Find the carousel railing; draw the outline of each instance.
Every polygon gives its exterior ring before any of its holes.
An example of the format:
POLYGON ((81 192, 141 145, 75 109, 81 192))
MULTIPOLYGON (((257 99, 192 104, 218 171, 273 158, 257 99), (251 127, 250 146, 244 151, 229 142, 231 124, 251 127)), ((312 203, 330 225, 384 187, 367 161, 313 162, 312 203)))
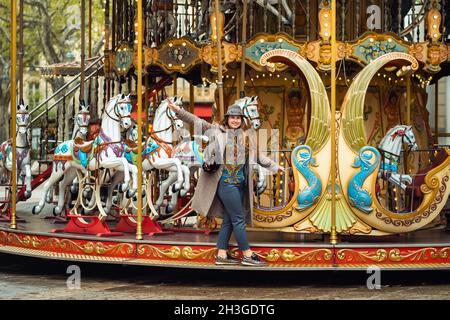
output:
MULTIPOLYGON (((423 198, 423 194, 420 188, 424 181, 428 172, 440 164, 445 160, 446 154, 444 147, 440 145, 433 148, 426 148, 406 151, 402 151, 399 157, 397 173, 400 175, 400 181, 404 181, 405 185, 403 188, 396 183, 392 182, 385 176, 379 175, 376 191, 381 204, 387 209, 398 214, 407 214, 415 211, 420 205, 423 198)), ((379 150, 381 155, 381 163, 384 163, 386 158, 391 158, 396 155, 384 150, 379 150)))
MULTIPOLYGON (((266 184, 267 186, 263 192, 259 193, 257 187, 255 187, 254 198, 254 206, 259 209, 269 210, 275 210, 286 205, 294 195, 295 185, 291 161, 292 150, 288 149, 282 149, 278 150, 271 150, 271 155, 278 158, 278 163, 285 168, 285 172, 281 173, 273 174, 269 172, 265 173, 266 184)), ((255 181, 257 185, 258 179, 257 177, 255 181)))
MULTIPOLYGON (((74 127, 72 124, 74 116, 70 110, 74 113, 76 108, 76 101, 75 97, 81 86, 80 73, 35 107, 30 112, 31 117, 30 128, 41 128, 37 149, 33 146, 32 154, 34 159, 37 158, 40 163, 47 163, 50 155, 57 144, 69 138, 72 132, 66 129, 74 127), (55 124, 55 128, 51 128, 51 123, 53 118, 56 118, 55 124), (58 119, 63 119, 64 126, 60 126, 58 119), (60 112, 60 114, 53 115, 55 108, 57 113, 60 112)), ((98 100, 98 80, 99 74, 104 67, 102 61, 104 57, 100 56, 84 69, 87 74, 84 81, 90 84, 95 78, 97 81, 97 86, 90 85, 89 88, 97 90, 90 90, 95 93, 93 98, 89 93, 88 105, 94 99, 93 103, 97 104, 98 100)), ((39 169, 39 172, 43 171, 39 169)))
MULTIPOLYGON (((418 42, 425 41, 427 31, 426 16, 432 4, 429 0, 409 0, 397 1, 394 6, 391 2, 385 0, 376 5, 377 9, 373 9, 373 4, 362 1, 337 1, 336 29, 338 40, 347 41, 356 39, 365 32, 369 30, 380 32, 392 32, 397 34, 402 38, 411 42, 418 42), (380 24, 369 25, 367 15, 379 15, 380 24)), ((168 39, 187 36, 198 42, 204 42, 209 41, 211 34, 210 15, 214 10, 214 0, 149 0, 145 2, 144 17, 145 22, 144 35, 144 45, 151 47, 158 46, 168 39)), ((319 24, 318 13, 322 6, 322 1, 300 0, 248 0, 246 14, 247 19, 246 38, 248 39, 259 33, 267 33, 271 34, 282 32, 289 34, 295 39, 301 41, 313 41, 319 38, 319 24)), ((220 2, 221 11, 224 15, 223 36, 227 42, 242 43, 242 23, 244 12, 243 2, 222 0, 220 2)), ((131 43, 135 42, 135 33, 133 19, 134 6, 125 10, 121 0, 113 7, 113 48, 124 42, 131 43)), ((441 9, 444 26, 442 32, 443 42, 448 34, 448 2, 441 2, 441 9)))

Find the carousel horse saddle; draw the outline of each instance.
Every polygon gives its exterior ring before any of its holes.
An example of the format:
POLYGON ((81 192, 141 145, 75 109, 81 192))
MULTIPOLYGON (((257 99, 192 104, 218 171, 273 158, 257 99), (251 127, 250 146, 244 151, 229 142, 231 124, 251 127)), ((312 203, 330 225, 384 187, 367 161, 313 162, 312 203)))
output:
POLYGON ((85 153, 90 153, 92 149, 94 141, 86 141, 81 138, 77 137, 79 138, 75 138, 74 143, 74 151, 78 151, 80 150, 85 153))

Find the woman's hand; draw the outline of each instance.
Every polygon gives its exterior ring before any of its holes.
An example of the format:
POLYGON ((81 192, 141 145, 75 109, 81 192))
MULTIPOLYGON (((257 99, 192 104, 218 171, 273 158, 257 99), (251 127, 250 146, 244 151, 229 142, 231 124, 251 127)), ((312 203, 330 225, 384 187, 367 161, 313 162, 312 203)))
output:
POLYGON ((168 106, 168 108, 175 112, 179 112, 181 108, 178 106, 169 101, 168 106))
POLYGON ((282 166, 278 165, 278 173, 284 173, 285 172, 285 168, 282 166))

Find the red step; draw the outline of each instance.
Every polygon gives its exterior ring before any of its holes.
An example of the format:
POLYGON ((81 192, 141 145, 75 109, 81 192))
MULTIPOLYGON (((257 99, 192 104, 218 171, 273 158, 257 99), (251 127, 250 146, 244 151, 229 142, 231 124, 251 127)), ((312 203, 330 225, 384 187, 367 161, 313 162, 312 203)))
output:
POLYGON ((98 216, 86 216, 72 215, 68 215, 69 220, 67 224, 64 228, 60 229, 53 229, 52 232, 55 233, 69 233, 84 234, 95 235, 99 237, 103 237, 122 236, 123 234, 119 232, 112 232, 104 221, 100 220, 98 216), (84 223, 79 219, 90 220, 90 222, 84 223))

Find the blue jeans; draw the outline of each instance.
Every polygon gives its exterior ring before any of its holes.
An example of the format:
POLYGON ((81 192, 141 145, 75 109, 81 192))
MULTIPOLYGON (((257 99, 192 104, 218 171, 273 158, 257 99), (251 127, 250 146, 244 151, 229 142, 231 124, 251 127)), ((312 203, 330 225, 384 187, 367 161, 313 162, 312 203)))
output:
POLYGON ((218 196, 222 203, 224 208, 222 225, 218 236, 217 245, 217 249, 227 250, 232 231, 233 232, 238 244, 240 250, 244 251, 250 249, 245 229, 245 225, 246 223, 243 209, 244 183, 238 184, 233 184, 220 181, 218 188, 218 196))

